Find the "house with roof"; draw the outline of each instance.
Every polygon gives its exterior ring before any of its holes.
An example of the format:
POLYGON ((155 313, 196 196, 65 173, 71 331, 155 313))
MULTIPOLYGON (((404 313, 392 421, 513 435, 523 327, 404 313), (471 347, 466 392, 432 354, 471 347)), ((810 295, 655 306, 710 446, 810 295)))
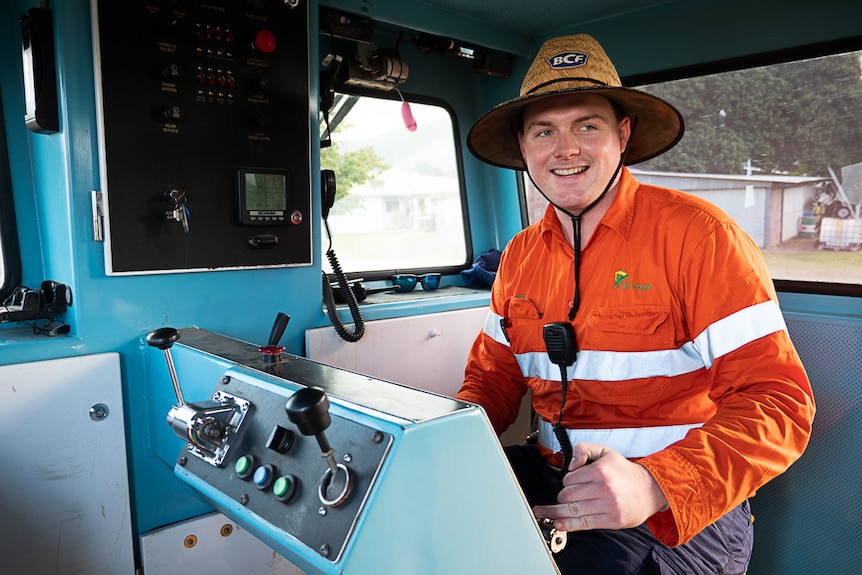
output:
POLYGON ((696 195, 720 207, 746 231, 763 250, 773 248, 799 235, 804 215, 810 211, 810 202, 815 196, 817 186, 829 178, 792 176, 772 174, 758 175, 693 174, 670 172, 655 172, 630 168, 630 172, 642 183, 672 188, 696 195))

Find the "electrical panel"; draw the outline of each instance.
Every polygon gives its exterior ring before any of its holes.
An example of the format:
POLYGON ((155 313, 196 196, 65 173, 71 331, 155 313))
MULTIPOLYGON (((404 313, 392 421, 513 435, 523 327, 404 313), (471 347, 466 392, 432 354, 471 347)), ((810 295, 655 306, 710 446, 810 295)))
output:
POLYGON ((96 227, 104 235, 107 274, 122 275, 308 265, 312 263, 308 14, 306 1, 226 0, 133 0, 127 1, 93 0, 97 92, 100 108, 101 202, 95 201, 96 227))

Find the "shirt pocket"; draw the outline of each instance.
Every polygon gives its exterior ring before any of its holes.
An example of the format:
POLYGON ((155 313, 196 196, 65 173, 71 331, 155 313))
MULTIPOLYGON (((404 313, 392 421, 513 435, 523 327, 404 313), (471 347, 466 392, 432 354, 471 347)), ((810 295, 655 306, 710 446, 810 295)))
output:
POLYGON ((502 324, 511 349, 513 353, 523 353, 544 350, 542 334, 544 323, 543 314, 532 301, 525 297, 511 297, 504 303, 502 324))
POLYGON ((669 305, 647 304, 595 308, 591 311, 587 320, 594 349, 617 351, 652 351, 669 349, 673 344, 673 332, 669 305))

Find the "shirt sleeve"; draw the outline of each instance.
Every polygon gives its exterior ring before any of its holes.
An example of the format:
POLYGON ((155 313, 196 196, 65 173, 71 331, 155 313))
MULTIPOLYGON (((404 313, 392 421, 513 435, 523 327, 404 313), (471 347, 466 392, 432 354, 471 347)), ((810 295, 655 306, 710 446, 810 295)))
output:
POLYGON ((516 420, 521 406, 521 401, 527 390, 524 379, 514 358, 505 346, 498 343, 483 332, 477 338, 472 347, 468 358, 463 385, 456 395, 457 399, 477 404, 484 408, 496 433, 501 434, 516 420))
POLYGON ((702 243, 686 268, 687 283, 683 291, 693 338, 707 366, 704 375, 710 382, 710 398, 716 405, 715 414, 701 427, 690 431, 684 439, 639 461, 652 473, 668 499, 669 509, 650 518, 647 524, 658 539, 671 547, 685 543, 705 527, 755 493, 757 489, 784 471, 802 454, 809 440, 815 408, 810 382, 786 330, 771 280, 756 245, 733 226, 720 228, 717 235, 702 243))
MULTIPOLYGON (((464 382, 456 395, 457 399, 477 404, 483 407, 498 435, 504 432, 517 418, 523 397, 527 392, 527 383, 506 338, 506 333, 500 322, 502 318, 499 311, 506 296, 503 292, 502 281, 495 281, 492 287, 491 302, 483 330, 476 339, 469 353, 465 370, 464 382)), ((508 247, 502 255, 498 273, 498 277, 505 274, 509 253, 508 247)))

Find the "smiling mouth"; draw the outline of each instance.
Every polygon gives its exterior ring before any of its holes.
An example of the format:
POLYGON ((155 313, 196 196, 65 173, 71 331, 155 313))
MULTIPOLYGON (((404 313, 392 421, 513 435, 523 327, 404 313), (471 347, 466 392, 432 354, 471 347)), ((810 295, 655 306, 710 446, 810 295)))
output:
POLYGON ((561 169, 555 169, 550 171, 555 175, 560 176, 571 176, 579 174, 584 172, 589 168, 585 166, 582 166, 577 168, 561 169))

